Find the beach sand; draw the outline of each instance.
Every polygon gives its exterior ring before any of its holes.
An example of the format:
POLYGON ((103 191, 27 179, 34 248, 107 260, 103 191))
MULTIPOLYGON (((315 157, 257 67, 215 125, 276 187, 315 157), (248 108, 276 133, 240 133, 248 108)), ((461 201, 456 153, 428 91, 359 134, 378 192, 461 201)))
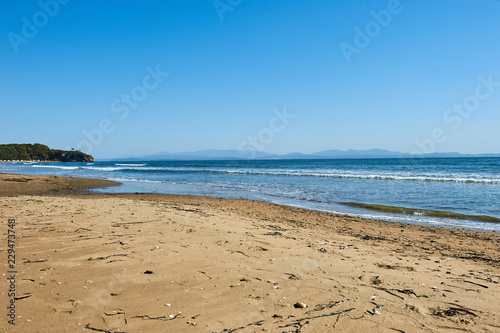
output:
POLYGON ((50 176, 32 176, 0 173, 0 197, 6 196, 27 195, 58 193, 62 192, 104 187, 119 185, 120 183, 112 181, 106 180, 72 177, 50 176))
POLYGON ((7 323, 8 281, 2 279, 0 286, 1 300, 0 331, 6 332, 276 332, 500 332, 500 236, 496 233, 447 229, 361 219, 247 200, 233 200, 204 197, 146 194, 79 194, 70 190, 111 185, 97 180, 68 180, 63 177, 0 175, 0 212, 2 260, 0 266, 3 275, 7 270, 7 219, 16 219, 16 316, 16 326, 7 323), (4 181, 9 178, 24 178, 28 181, 4 181))

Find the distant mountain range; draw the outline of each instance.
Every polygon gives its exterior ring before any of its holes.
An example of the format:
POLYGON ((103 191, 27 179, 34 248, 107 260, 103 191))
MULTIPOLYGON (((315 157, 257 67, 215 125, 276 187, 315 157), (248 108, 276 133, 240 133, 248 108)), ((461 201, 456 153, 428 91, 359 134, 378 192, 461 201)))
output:
POLYGON ((163 152, 150 155, 136 156, 126 156, 112 159, 122 161, 133 161, 186 160, 235 160, 258 159, 264 159, 268 160, 273 159, 355 159, 378 158, 436 158, 469 157, 500 157, 500 154, 463 154, 454 152, 446 153, 419 154, 417 155, 380 149, 360 150, 327 150, 311 154, 307 154, 296 152, 282 155, 250 150, 212 150, 203 150, 192 152, 175 153, 163 152))

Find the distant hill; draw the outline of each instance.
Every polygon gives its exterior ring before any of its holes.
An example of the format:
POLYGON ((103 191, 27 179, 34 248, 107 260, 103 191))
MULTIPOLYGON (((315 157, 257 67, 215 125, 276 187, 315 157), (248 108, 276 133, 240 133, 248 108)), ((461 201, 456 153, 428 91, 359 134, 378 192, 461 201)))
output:
POLYGON ((276 157, 277 155, 257 151, 247 150, 243 151, 237 150, 217 150, 212 149, 208 150, 203 150, 194 152, 172 153, 165 152, 157 153, 156 154, 130 158, 131 159, 163 160, 224 160, 247 159, 271 159, 276 157))
POLYGON ((457 157, 500 157, 500 154, 471 154, 449 153, 415 154, 403 153, 380 149, 372 149, 368 150, 327 150, 311 154, 307 154, 296 152, 283 155, 262 152, 250 150, 204 150, 192 152, 173 153, 165 152, 134 157, 127 156, 127 157, 112 159, 115 160, 141 161, 180 160, 238 160, 259 159, 263 160, 276 159, 359 159, 382 158, 434 158, 457 157))
POLYGON ((54 149, 50 149, 48 146, 40 144, 2 144, 0 147, 0 161, 29 160, 51 161, 64 162, 93 162, 94 158, 90 155, 85 154, 79 151, 67 151, 54 149))

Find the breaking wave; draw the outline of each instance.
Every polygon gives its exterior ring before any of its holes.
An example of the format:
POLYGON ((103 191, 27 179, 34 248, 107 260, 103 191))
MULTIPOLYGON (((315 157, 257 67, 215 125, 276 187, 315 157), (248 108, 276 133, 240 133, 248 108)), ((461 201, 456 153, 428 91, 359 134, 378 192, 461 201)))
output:
POLYGON ((241 169, 190 167, 163 167, 147 166, 147 164, 116 164, 116 166, 71 166, 49 165, 32 165, 32 167, 55 168, 70 170, 80 169, 85 170, 92 170, 108 172, 120 171, 125 172, 131 172, 178 173, 206 173, 221 174, 264 175, 276 176, 307 177, 344 178, 357 179, 380 180, 405 181, 430 182, 474 183, 481 184, 500 184, 500 178, 485 175, 473 174, 419 174, 413 173, 359 172, 343 170, 325 170, 295 169, 241 169))

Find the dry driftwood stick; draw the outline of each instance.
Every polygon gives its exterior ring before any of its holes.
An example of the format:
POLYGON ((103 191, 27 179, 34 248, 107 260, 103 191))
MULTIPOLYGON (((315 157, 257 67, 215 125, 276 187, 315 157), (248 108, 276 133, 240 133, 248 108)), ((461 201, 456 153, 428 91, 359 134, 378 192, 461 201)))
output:
POLYGON ((332 328, 332 332, 334 330, 339 320, 341 314, 339 314, 338 313, 337 318, 332 328))
POLYGON ((341 310, 334 312, 324 314, 315 316, 307 317, 295 320, 291 323, 287 325, 283 326, 280 326, 280 328, 282 328, 296 325, 298 323, 301 321, 319 318, 324 317, 332 316, 337 315, 342 313, 351 311, 355 309, 356 308, 348 308, 350 309, 341 310))
POLYGON ((15 300, 20 300, 31 297, 32 296, 34 295, 30 294, 25 294, 27 295, 23 295, 15 297, 15 300))
POLYGON ((343 301, 330 301, 329 303, 325 304, 319 304, 313 309, 306 312, 304 313, 308 314, 312 313, 312 312, 324 310, 326 308, 332 308, 332 307, 343 303, 343 301))
POLYGON ((485 288, 489 288, 488 286, 477 283, 471 281, 465 280, 462 281, 468 283, 472 284, 485 288))
POLYGON ((207 273, 202 271, 197 271, 202 274, 203 274, 209 278, 211 280, 212 280, 212 276, 211 278, 207 273))
MULTIPOLYGON (((108 330, 107 330, 91 327, 89 322, 85 327, 85 329, 86 329, 99 332, 112 333, 120 333, 116 331, 115 332, 108 330)), ((124 332, 119 332, 122 333, 126 333, 124 332)))
POLYGON ((136 224, 141 224, 150 223, 161 222, 158 220, 154 220, 152 221, 145 221, 127 222, 123 222, 115 223, 110 226, 114 227, 119 227, 136 224))
POLYGON ((79 232, 80 230, 89 231, 93 231, 91 229, 85 228, 79 228, 73 232, 79 232))
POLYGON ((307 321, 302 324, 300 323, 296 323, 292 326, 296 327, 296 329, 294 333, 300 333, 302 332, 302 328, 310 322, 307 321))
POLYGON ((111 257, 122 256, 128 256, 128 254, 112 254, 114 255, 110 255, 103 257, 98 257, 94 258, 90 257, 88 260, 90 261, 95 260, 105 260, 111 257))
POLYGON ((288 279, 293 280, 298 280, 301 278, 295 275, 296 274, 288 273, 284 273, 284 274, 289 276, 288 279))
POLYGON ((255 325, 259 326, 262 325, 263 321, 264 320, 260 320, 260 321, 253 322, 249 324, 236 328, 227 330, 226 329, 221 332, 222 333, 231 333, 241 329, 243 329, 249 326, 255 325))
POLYGON ((151 317, 148 315, 144 315, 134 316, 130 318, 140 318, 144 320, 157 320, 168 321, 173 320, 179 317, 184 318, 182 315, 183 314, 178 314, 172 317, 161 316, 159 317, 151 317))
POLYGON ((481 311, 473 309, 468 308, 463 306, 462 305, 451 302, 445 302, 448 304, 453 305, 462 309, 467 310, 471 312, 481 312, 481 311))
POLYGON ((455 330, 468 331, 470 330, 462 328, 447 326, 440 326, 442 325, 438 326, 439 328, 450 329, 455 330))
POLYGON ((404 300, 404 297, 398 295, 385 288, 381 287, 373 287, 372 285, 373 288, 387 292, 387 293, 403 300, 404 300))
POLYGON ((41 259, 33 260, 33 261, 29 259, 26 260, 22 263, 39 263, 48 261, 48 259, 41 259))
POLYGON ((434 311, 431 315, 442 316, 451 317, 449 316, 454 316, 458 313, 463 314, 468 314, 475 317, 479 316, 477 315, 473 312, 467 309, 459 307, 449 307, 438 311, 434 311))
POLYGON ((460 289, 467 291, 472 291, 479 292, 478 290, 474 289, 469 289, 458 286, 453 285, 445 283, 446 282, 442 282, 441 284, 455 288, 460 289))
POLYGON ((243 255, 249 258, 252 257, 248 255, 241 251, 231 251, 231 253, 238 253, 243 255))

